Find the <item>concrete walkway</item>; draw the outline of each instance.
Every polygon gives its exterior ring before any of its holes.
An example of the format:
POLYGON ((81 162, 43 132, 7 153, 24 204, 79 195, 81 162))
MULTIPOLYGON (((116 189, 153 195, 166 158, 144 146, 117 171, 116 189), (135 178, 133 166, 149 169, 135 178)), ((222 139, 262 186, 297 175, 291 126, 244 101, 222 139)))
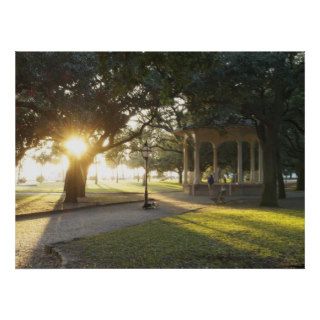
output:
POLYGON ((152 198, 158 200, 159 207, 155 209, 145 210, 142 209, 142 202, 138 202, 126 204, 119 204, 102 207, 98 207, 86 209, 81 209, 71 212, 65 212, 48 217, 34 218, 18 221, 16 223, 16 268, 32 267, 46 268, 55 267, 60 263, 53 257, 49 258, 45 253, 45 245, 63 241, 67 241, 77 238, 114 230, 142 223, 147 221, 198 209, 208 205, 212 205, 212 201, 206 197, 190 197, 180 192, 153 195, 152 198))

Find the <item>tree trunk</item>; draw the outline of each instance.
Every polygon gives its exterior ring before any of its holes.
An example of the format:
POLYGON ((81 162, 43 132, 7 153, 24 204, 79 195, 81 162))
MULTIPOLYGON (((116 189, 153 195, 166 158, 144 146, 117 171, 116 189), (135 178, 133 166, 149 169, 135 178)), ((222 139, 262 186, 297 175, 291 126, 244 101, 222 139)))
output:
POLYGON ((179 169, 178 168, 179 180, 179 184, 182 184, 183 180, 182 182, 183 175, 183 171, 179 169))
POLYGON ((277 154, 277 173, 278 191, 278 198, 281 199, 285 199, 286 197, 285 186, 283 178, 283 172, 281 162, 280 154, 279 145, 276 146, 278 147, 277 154))
POLYGON ((18 165, 18 177, 17 182, 18 184, 21 178, 21 168, 22 170, 21 160, 18 165))
POLYGON ((69 158, 69 167, 67 171, 66 176, 64 190, 66 194, 65 203, 69 202, 73 203, 77 203, 77 197, 85 197, 85 190, 87 177, 88 169, 90 162, 87 160, 81 160, 74 158, 69 158))
POLYGON ((274 126, 269 126, 261 125, 265 128, 263 128, 262 140, 261 138, 261 134, 259 135, 261 144, 263 151, 263 191, 260 206, 278 207, 277 194, 277 148, 275 147, 277 144, 277 132, 274 126))
POLYGON ((78 189, 78 182, 76 177, 77 171, 76 166, 76 159, 69 159, 69 167, 66 173, 65 183, 64 186, 64 190, 66 194, 64 202, 67 203, 77 203, 78 189))
POLYGON ((98 182, 98 163, 96 157, 95 158, 95 172, 96 170, 95 175, 95 183, 97 186, 98 182))
POLYGON ((279 168, 278 169, 278 177, 277 175, 278 181, 278 198, 281 199, 285 199, 286 197, 285 186, 282 173, 281 167, 279 168))
POLYGON ((85 197, 85 191, 87 178, 88 170, 90 163, 87 159, 85 160, 80 160, 79 163, 79 175, 78 180, 79 178, 79 184, 78 197, 85 197))
POLYGON ((298 173, 297 184, 296 190, 299 191, 304 191, 305 189, 305 171, 304 164, 302 161, 300 164, 299 162, 298 170, 297 175, 298 173))
POLYGON ((41 164, 41 182, 39 183, 42 183, 44 179, 43 172, 43 166, 45 165, 41 164))

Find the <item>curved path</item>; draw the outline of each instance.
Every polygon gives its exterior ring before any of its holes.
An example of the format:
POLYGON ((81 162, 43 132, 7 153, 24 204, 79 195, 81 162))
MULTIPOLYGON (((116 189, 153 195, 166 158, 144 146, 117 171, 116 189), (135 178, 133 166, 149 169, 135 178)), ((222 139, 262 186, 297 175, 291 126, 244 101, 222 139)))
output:
POLYGON ((56 242, 67 241, 77 238, 114 230, 133 225, 139 224, 149 220, 158 219, 163 217, 182 213, 188 211, 201 208, 212 203, 212 201, 206 197, 190 197, 180 192, 152 195, 158 202, 160 206, 156 209, 142 210, 142 202, 138 202, 126 204, 117 204, 104 207, 98 207, 86 209, 81 209, 71 212, 65 212, 47 217, 26 219, 16 222, 16 268, 50 268, 59 266, 59 262, 56 258, 45 253, 45 246, 56 242))
MULTIPOLYGON (((209 205, 213 205, 212 201, 206 196, 201 196, 191 197, 181 192, 173 192, 175 193, 157 194, 152 195, 158 202, 160 206, 155 209, 143 210, 142 207, 143 202, 138 202, 123 204, 116 204, 103 207, 85 208, 74 211, 57 214, 47 217, 38 218, 34 217, 16 222, 16 268, 55 268, 60 266, 60 262, 56 256, 46 254, 44 246, 63 241, 68 241, 77 238, 114 230, 142 223, 147 221, 202 208, 209 205)), ((282 207, 295 208, 304 208, 304 193, 288 193, 288 199, 279 201, 282 207)), ((258 205, 257 197, 248 197, 239 199, 238 206, 243 202, 249 204, 258 205)), ((236 201, 229 204, 234 206, 238 199, 232 198, 236 201)))

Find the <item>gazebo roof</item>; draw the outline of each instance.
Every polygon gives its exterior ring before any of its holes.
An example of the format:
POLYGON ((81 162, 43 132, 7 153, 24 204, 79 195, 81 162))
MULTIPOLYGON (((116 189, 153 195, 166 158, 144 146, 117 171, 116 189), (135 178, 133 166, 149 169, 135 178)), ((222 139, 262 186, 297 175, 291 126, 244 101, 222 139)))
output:
POLYGON ((192 136, 200 142, 210 142, 218 145, 225 142, 232 141, 236 141, 253 142, 258 140, 256 129, 253 121, 249 119, 236 119, 236 121, 232 121, 231 122, 229 118, 228 121, 215 121, 215 123, 205 126, 198 126, 194 125, 185 127, 174 132, 175 135, 183 137, 192 136))
POLYGON ((178 135, 182 135, 184 132, 191 131, 208 129, 212 129, 221 130, 221 131, 226 130, 230 128, 242 128, 240 127, 247 128, 255 128, 255 124, 253 120, 249 119, 237 118, 230 118, 227 120, 215 120, 214 122, 209 125, 192 125, 186 126, 182 128, 177 129, 174 133, 178 135))
POLYGON ((243 127, 255 127, 255 122, 251 119, 246 119, 239 116, 233 115, 226 119, 217 119, 213 120, 210 124, 199 125, 201 124, 193 125, 189 125, 182 128, 177 129, 175 133, 179 134, 180 133, 188 131, 193 131, 197 129, 210 129, 223 130, 228 128, 243 127))

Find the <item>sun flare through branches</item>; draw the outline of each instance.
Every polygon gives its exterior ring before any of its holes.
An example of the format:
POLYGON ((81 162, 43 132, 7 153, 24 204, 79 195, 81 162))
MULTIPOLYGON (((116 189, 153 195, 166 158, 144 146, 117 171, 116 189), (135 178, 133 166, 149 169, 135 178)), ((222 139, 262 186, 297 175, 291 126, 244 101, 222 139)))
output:
POLYGON ((78 137, 73 137, 69 139, 64 143, 65 148, 73 155, 77 157, 79 157, 85 153, 87 149, 87 145, 83 140, 82 138, 78 137))

